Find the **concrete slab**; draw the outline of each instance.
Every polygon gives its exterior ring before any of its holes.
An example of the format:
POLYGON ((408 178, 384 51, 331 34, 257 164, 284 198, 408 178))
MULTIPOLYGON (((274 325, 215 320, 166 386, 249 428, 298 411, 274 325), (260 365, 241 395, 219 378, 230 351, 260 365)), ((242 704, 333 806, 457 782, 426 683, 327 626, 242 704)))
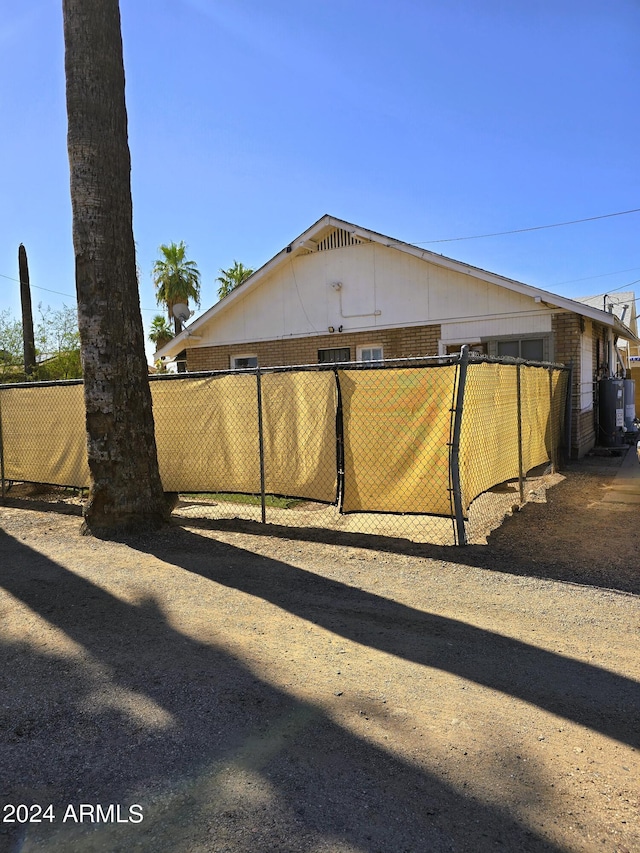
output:
POLYGON ((628 448, 617 474, 602 500, 603 503, 620 503, 632 505, 640 505, 640 465, 635 444, 628 448))
POLYGON ((619 504, 636 505, 640 506, 640 493, 636 494, 613 490, 606 493, 601 502, 609 504, 614 503, 619 504))

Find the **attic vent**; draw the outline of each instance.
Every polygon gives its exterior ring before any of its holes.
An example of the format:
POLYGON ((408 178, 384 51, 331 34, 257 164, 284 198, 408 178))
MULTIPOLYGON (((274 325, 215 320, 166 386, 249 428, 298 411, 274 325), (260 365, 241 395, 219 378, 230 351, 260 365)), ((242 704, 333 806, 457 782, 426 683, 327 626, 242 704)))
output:
POLYGON ((336 229, 330 233, 324 239, 318 243, 318 251, 334 249, 363 243, 364 241, 353 236, 352 233, 344 229, 336 229))

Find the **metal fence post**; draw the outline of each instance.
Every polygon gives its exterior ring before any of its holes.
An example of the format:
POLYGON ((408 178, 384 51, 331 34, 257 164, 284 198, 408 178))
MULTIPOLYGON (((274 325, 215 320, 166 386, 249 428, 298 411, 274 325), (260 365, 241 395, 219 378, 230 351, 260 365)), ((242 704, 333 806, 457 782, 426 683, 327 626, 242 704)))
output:
POLYGON ((261 522, 266 525, 266 507, 265 484, 264 438, 263 428, 262 405, 261 373, 259 365, 256 369, 257 393, 258 425, 259 453, 260 480, 261 502, 261 522))
POLYGON ((549 417, 551 441, 550 453, 551 459, 551 473, 555 473, 558 467, 557 450, 555 439, 555 424, 553 418, 554 414, 553 407, 553 367, 548 367, 549 381, 549 417))
POLYGON ((450 473, 454 508, 457 545, 462 546, 467 544, 462 498, 460 474, 459 457, 460 439, 466 380, 469 358, 469 345, 463 345, 460 354, 458 380, 455 404, 453 412, 454 419, 450 458, 450 473))
POLYGON ((565 461, 567 462, 571 459, 572 413, 573 408, 572 404, 573 384, 573 363, 571 360, 568 365, 568 371, 565 400, 565 461))
POLYGON ((521 385, 521 365, 519 362, 516 366, 517 392, 517 426, 518 448, 518 464, 519 472, 518 476, 520 504, 524 504, 524 482, 523 459, 522 428, 522 408, 521 385))
POLYGON ((337 473, 337 502, 338 511, 341 512, 344 502, 345 474, 344 432, 343 408, 341 386, 337 364, 333 370, 337 397, 336 412, 336 451, 337 473))
POLYGON ((1 495, 2 501, 4 501, 6 492, 5 483, 4 451, 3 439, 2 434, 2 421, 1 404, 0 407, 0 469, 1 491, 1 495))

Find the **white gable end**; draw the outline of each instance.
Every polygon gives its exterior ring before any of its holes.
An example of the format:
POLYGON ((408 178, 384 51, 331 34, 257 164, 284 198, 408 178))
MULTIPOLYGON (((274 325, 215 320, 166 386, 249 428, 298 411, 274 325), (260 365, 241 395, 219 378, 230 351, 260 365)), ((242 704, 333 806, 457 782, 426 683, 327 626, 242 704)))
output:
POLYGON ((353 333, 416 326, 440 326, 442 342, 477 341, 485 337, 550 332, 553 312, 571 312, 608 326, 625 339, 636 340, 636 335, 614 315, 549 292, 468 265, 332 217, 325 215, 251 276, 246 283, 202 315, 158 353, 162 358, 173 357, 186 348, 247 345, 254 343, 324 335, 333 330, 353 333))
POLYGON ((232 304, 199 328, 199 347, 323 334, 331 327, 352 331, 441 323, 457 323, 490 317, 501 318, 517 315, 548 314, 549 310, 531 297, 435 264, 387 246, 365 242, 337 248, 287 256, 273 272, 244 294, 238 292, 232 304))

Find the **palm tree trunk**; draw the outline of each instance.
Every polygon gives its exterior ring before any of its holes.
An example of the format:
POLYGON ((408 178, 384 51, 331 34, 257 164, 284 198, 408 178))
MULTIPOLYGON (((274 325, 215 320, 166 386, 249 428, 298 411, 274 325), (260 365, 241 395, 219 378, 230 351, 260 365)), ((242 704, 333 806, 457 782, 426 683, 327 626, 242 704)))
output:
POLYGON ((107 536, 126 530, 159 526, 167 514, 158 468, 151 399, 138 292, 132 224, 132 209, 122 46, 118 0, 63 0, 69 158, 79 326, 84 374, 88 459, 92 482, 85 512, 85 531, 107 536))

